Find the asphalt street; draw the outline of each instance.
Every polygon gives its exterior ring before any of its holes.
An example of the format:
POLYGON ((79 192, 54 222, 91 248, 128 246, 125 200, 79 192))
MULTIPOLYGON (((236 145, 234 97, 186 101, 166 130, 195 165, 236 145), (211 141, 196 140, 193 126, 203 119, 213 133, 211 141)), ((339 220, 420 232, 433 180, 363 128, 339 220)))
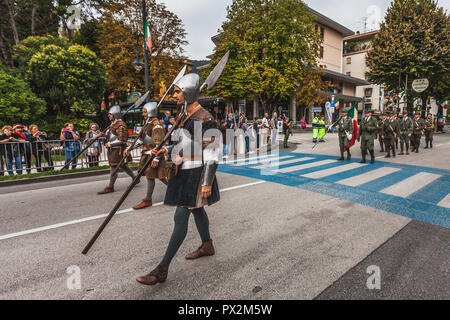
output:
POLYGON ((200 246, 200 239, 191 216, 188 236, 171 265, 167 282, 153 287, 139 285, 134 278, 149 272, 160 262, 172 231, 174 208, 162 206, 166 186, 157 181, 153 208, 135 212, 130 208, 141 200, 145 193, 145 181, 136 187, 87 256, 80 253, 102 221, 130 182, 130 178, 121 175, 114 194, 99 196, 95 193, 106 187, 108 176, 101 176, 0 188, 0 299, 323 299, 450 299, 450 232, 448 228, 450 213, 446 196, 450 191, 450 134, 436 135, 433 150, 423 150, 418 154, 387 159, 377 151, 378 167, 358 167, 359 146, 352 148, 354 162, 338 164, 332 161, 338 155, 337 136, 332 134, 313 151, 310 133, 294 135, 290 149, 280 149, 280 168, 268 175, 263 169, 272 165, 262 156, 252 155, 256 160, 229 162, 221 165, 218 178, 222 201, 207 209, 216 255, 195 261, 186 261, 183 256, 200 246), (380 269, 380 289, 368 289, 369 267, 380 269), (71 270, 80 270, 80 288, 73 288, 71 270), (390 180, 369 170, 384 171, 388 168, 398 180, 390 180), (361 177, 367 174, 373 175, 373 182, 361 177), (348 196, 357 189, 358 197, 348 196))

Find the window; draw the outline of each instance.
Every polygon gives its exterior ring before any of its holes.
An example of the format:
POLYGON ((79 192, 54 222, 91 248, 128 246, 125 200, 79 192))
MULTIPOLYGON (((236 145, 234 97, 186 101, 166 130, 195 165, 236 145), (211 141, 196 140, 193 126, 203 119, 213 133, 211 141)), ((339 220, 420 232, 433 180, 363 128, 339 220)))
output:
POLYGON ((351 72, 346 72, 346 74, 347 76, 351 76, 351 72))
POLYGON ((365 91, 365 97, 372 97, 373 89, 371 88, 366 88, 365 91))
POLYGON ((347 57, 347 64, 351 64, 351 57, 347 57))
POLYGON ((320 27, 320 32, 322 41, 324 41, 324 28, 322 27, 320 27))
POLYGON ((322 45, 320 48, 320 58, 323 59, 324 57, 324 48, 322 45))

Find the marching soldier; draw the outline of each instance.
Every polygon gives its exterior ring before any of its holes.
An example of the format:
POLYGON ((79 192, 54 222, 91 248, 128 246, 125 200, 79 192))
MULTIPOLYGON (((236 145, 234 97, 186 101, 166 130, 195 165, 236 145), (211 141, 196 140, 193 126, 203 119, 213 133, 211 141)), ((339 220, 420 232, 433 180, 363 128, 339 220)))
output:
POLYGON ((326 128, 325 117, 326 116, 322 115, 320 120, 319 123, 319 142, 325 142, 324 137, 326 133, 326 128))
POLYGON ((384 141, 382 137, 382 128, 384 123, 387 119, 386 113, 382 113, 380 118, 378 121, 378 137, 381 149, 380 152, 384 152, 384 141))
POLYGON ((354 128, 352 119, 346 115, 348 115, 348 110, 344 109, 342 112, 342 116, 338 123, 339 127, 338 129, 341 158, 337 159, 342 162, 344 159, 344 153, 346 149, 347 151, 347 160, 350 161, 351 159, 351 155, 349 146, 349 142, 351 139, 354 132, 354 128))
POLYGON ((391 149, 392 151, 392 157, 396 157, 395 145, 395 141, 396 137, 398 137, 400 133, 400 129, 398 125, 398 123, 394 118, 394 114, 391 114, 389 120, 388 120, 383 123, 382 132, 382 138, 385 142, 385 147, 387 154, 384 158, 390 158, 391 156, 391 149))
MULTIPOLYGON (((186 256, 186 260, 193 260, 205 256, 211 256, 216 253, 210 236, 209 220, 204 207, 212 205, 220 200, 219 190, 216 175, 220 153, 218 139, 211 135, 212 131, 218 131, 217 124, 210 113, 197 102, 200 92, 200 77, 196 74, 187 74, 175 84, 174 96, 179 106, 183 106, 181 113, 177 116, 180 128, 176 134, 175 144, 171 147, 165 146, 169 151, 172 147, 172 157, 174 164, 164 202, 167 205, 176 207, 174 219, 174 229, 165 254, 159 265, 150 273, 136 279, 140 284, 150 285, 165 282, 168 275, 169 265, 186 237, 190 214, 194 215, 195 222, 203 244, 195 251, 186 256)), ((157 156, 155 148, 151 153, 157 156)))
MULTIPOLYGON (((126 155, 136 148, 142 146, 142 154, 138 170, 141 170, 151 156, 152 150, 158 147, 164 139, 166 133, 164 128, 160 123, 157 117, 158 111, 156 102, 149 102, 143 108, 142 115, 146 122, 145 126, 141 129, 145 131, 144 132, 141 139, 140 138, 133 148, 128 148, 125 152, 126 155)), ((152 163, 147 169, 145 173, 147 180, 147 191, 146 196, 141 203, 132 208, 136 210, 143 209, 152 206, 152 197, 155 186, 155 179, 158 179, 166 185, 168 184, 166 177, 166 168, 165 151, 164 147, 155 158, 152 163)))
POLYGON ((366 117, 361 120, 360 130, 358 134, 358 141, 361 141, 362 159, 361 163, 366 163, 367 150, 369 151, 371 156, 371 163, 375 163, 374 145, 374 141, 377 134, 378 126, 377 121, 372 115, 372 110, 366 110, 366 117))
POLYGON ((319 134, 320 127, 318 114, 316 113, 314 118, 312 122, 313 132, 313 143, 317 143, 318 138, 319 134))
POLYGON ((405 155, 405 151, 406 151, 406 155, 409 155, 410 141, 413 131, 413 121, 409 118, 408 113, 406 110, 403 114, 403 118, 400 123, 400 143, 401 153, 398 154, 401 155, 405 155))
MULTIPOLYGON (((108 117, 111 122, 110 126, 106 133, 106 141, 105 147, 107 148, 107 152, 110 168, 111 166, 110 183, 103 191, 98 192, 99 195, 107 194, 114 192, 114 186, 118 176, 118 170, 116 170, 121 161, 127 146, 128 134, 128 128, 124 121, 121 120, 121 111, 120 106, 117 105, 112 107, 109 111, 108 117)), ((120 168, 130 176, 134 181, 135 175, 128 165, 126 161, 120 168)), ((129 155, 127 161, 132 161, 131 155, 129 155)), ((105 136, 102 132, 99 136, 105 136)))
POLYGON ((419 149, 422 135, 425 127, 425 123, 421 116, 420 112, 415 112, 415 117, 413 121, 413 132, 411 140, 413 148, 412 152, 414 152, 419 153, 419 149))
MULTIPOLYGON (((395 112, 394 117, 394 119, 397 123, 399 127, 400 125, 400 121, 402 120, 402 116, 399 116, 399 113, 395 112)), ((397 151, 399 148, 399 138, 401 137, 397 136, 395 140, 395 145, 397 151)))
POLYGON ((432 114, 428 114, 427 118, 425 121, 425 133, 426 145, 425 149, 428 149, 430 145, 431 150, 433 147, 433 137, 435 128, 433 119, 432 114))

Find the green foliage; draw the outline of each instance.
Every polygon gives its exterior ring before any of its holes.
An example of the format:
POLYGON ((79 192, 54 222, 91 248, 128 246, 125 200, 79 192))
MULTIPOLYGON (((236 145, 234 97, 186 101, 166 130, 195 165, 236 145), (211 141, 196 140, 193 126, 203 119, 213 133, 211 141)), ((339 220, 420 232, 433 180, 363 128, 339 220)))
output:
POLYGON ((18 45, 14 46, 14 60, 17 67, 17 72, 25 77, 26 73, 28 69, 28 65, 33 55, 40 51, 44 47, 48 45, 53 45, 65 49, 69 48, 70 44, 66 39, 54 36, 48 35, 40 36, 29 37, 25 39, 18 45))
POLYGON ((45 101, 36 97, 26 82, 7 73, 0 68, 0 127, 7 124, 11 124, 19 122, 28 122, 31 120, 37 119, 45 113, 45 101))
MULTIPOLYGON (((428 0, 394 0, 388 10, 384 21, 381 25, 379 34, 373 39, 373 50, 368 53, 367 63, 370 68, 368 75, 370 82, 384 85, 388 91, 396 93, 403 91, 405 87, 405 78, 408 74, 408 87, 411 88, 411 81, 420 78, 428 78, 430 82, 430 87, 424 95, 432 96, 439 100, 448 94, 450 79, 449 75, 450 59, 450 24, 449 18, 444 9, 438 6, 436 1, 428 0), (402 71, 402 83, 399 88, 399 71, 402 71)), ((409 98, 420 96, 411 90, 408 93, 409 98)), ((408 100, 412 102, 413 98, 408 100)))
POLYGON ((94 52, 80 45, 74 45, 67 48, 57 46, 53 45, 42 46, 40 50, 34 54, 28 64, 28 69, 26 74, 26 78, 30 83, 34 91, 41 97, 45 99, 49 107, 49 113, 54 114, 77 115, 94 114, 101 101, 102 95, 106 87, 106 74, 103 66, 98 59, 94 52))
POLYGON ((232 100, 256 96, 262 101, 265 111, 269 111, 276 107, 278 102, 291 96, 297 89, 301 80, 307 76, 307 65, 315 67, 319 52, 321 40, 314 27, 314 18, 302 1, 292 0, 235 0, 228 9, 227 20, 223 23, 220 35, 220 44, 216 49, 211 67, 229 50, 231 54, 229 62, 222 76, 217 85, 210 93, 232 100))

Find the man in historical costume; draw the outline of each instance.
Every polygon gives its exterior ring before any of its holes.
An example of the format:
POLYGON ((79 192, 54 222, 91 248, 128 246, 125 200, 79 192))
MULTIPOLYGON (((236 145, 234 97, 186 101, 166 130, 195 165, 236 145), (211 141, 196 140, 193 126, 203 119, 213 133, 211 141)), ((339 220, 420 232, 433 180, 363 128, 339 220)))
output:
POLYGON ((409 155, 410 140, 413 132, 413 121, 409 118, 408 113, 409 112, 405 111, 403 113, 403 118, 400 123, 400 145, 401 153, 398 154, 400 155, 409 155))
POLYGON ((396 153, 395 142, 396 138, 400 135, 400 128, 397 121, 395 119, 395 115, 391 113, 389 120, 388 120, 383 123, 382 132, 382 138, 385 142, 385 149, 387 153, 385 157, 386 158, 390 158, 391 156, 391 149, 392 151, 392 156, 396 158, 396 153))
POLYGON ((421 117, 421 116, 420 112, 415 112, 415 117, 413 121, 413 131, 411 140, 413 148, 412 152, 420 153, 419 152, 420 144, 424 129, 425 129, 425 122, 421 117))
POLYGON ((360 130, 358 134, 358 141, 361 141, 362 159, 361 163, 366 163, 366 157, 369 150, 371 157, 371 163, 375 163, 374 145, 374 141, 377 134, 378 127, 376 119, 372 115, 372 110, 366 110, 366 116, 361 121, 360 130))
MULTIPOLYGON (((161 262, 152 272, 147 275, 137 278, 138 282, 147 285, 154 285, 165 281, 168 274, 169 265, 185 238, 187 233, 190 214, 194 215, 196 225, 201 238, 202 244, 198 250, 186 256, 188 260, 196 259, 205 256, 210 256, 215 254, 209 230, 209 220, 204 207, 219 202, 220 196, 216 176, 220 152, 220 134, 217 123, 209 112, 202 107, 198 102, 200 90, 200 77, 195 74, 188 74, 178 81, 175 85, 174 97, 181 109, 177 122, 179 127, 174 137, 174 144, 172 148, 166 147, 168 151, 172 152, 172 157, 174 164, 164 203, 170 206, 176 206, 174 221, 174 229, 165 254, 161 262)), ((157 155, 154 149, 152 154, 157 155)))
POLYGON ((426 145, 425 149, 431 148, 432 150, 433 146, 433 137, 435 128, 432 114, 428 114, 427 118, 425 121, 425 128, 424 133, 425 131, 425 137, 426 145))
MULTIPOLYGON (((106 136, 106 141, 105 146, 107 150, 108 159, 111 171, 110 176, 110 184, 102 191, 98 192, 99 195, 107 194, 114 192, 114 186, 118 176, 118 172, 117 167, 120 163, 124 155, 127 146, 128 134, 128 128, 124 121, 121 120, 121 111, 120 106, 116 105, 109 110, 108 117, 111 122, 110 126, 106 133, 106 135, 102 133, 99 136, 106 136)), ((128 166, 127 161, 119 167, 130 176, 133 180, 135 176, 132 170, 128 166)), ((132 162, 131 156, 129 156, 127 160, 132 162)), ((94 138, 99 138, 96 135, 94 138)))
POLYGON ((350 161, 351 159, 351 155, 349 145, 351 139, 354 132, 354 127, 352 119, 348 115, 348 110, 344 109, 342 112, 342 118, 338 121, 337 125, 339 126, 338 131, 341 157, 337 160, 342 161, 344 160, 344 153, 347 149, 347 160, 350 161))
MULTIPOLYGON (((166 132, 164 128, 160 123, 157 117, 158 113, 158 104, 155 102, 148 102, 143 108, 142 115, 145 120, 145 124, 143 128, 144 132, 133 148, 130 146, 125 152, 126 156, 134 149, 142 146, 142 154, 138 170, 140 171, 151 156, 152 150, 158 147, 164 139, 166 132)), ((162 148, 145 172, 145 175, 147 179, 147 191, 146 196, 141 203, 132 208, 136 210, 143 209, 152 206, 152 197, 155 186, 155 179, 158 179, 166 185, 168 184, 166 177, 166 164, 165 153, 166 149, 162 148)))

